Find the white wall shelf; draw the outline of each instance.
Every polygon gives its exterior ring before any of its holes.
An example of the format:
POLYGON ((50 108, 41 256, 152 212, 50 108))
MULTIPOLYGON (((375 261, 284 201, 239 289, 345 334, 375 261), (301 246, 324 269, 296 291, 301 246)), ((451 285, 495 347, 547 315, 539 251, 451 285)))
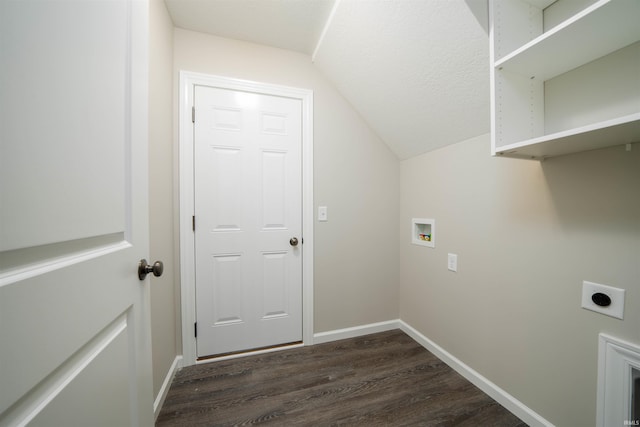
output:
POLYGON ((412 218, 411 225, 411 241, 413 244, 435 248, 435 219, 417 218, 412 218))
POLYGON ((631 115, 543 136, 500 147, 496 152, 497 155, 538 159, 591 150, 624 144, 639 140, 640 130, 640 112, 631 115))
POLYGON ((601 0, 536 38, 495 62, 495 67, 507 71, 542 80, 547 80, 597 59, 640 40, 640 3, 636 0, 601 0), (596 29, 608 28, 603 32, 596 29))
POLYGON ((492 154, 538 159, 640 141, 640 24, 640 0, 559 0, 555 2, 541 2, 537 0, 490 0, 491 27, 490 31, 492 70, 491 74, 492 122, 492 154), (553 26, 545 31, 545 22, 554 22, 553 26))

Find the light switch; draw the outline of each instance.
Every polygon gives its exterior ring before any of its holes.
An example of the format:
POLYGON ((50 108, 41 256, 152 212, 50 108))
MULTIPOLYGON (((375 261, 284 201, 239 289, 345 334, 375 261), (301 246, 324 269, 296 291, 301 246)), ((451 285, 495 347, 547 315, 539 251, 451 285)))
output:
POLYGON ((453 254, 449 253, 448 256, 448 270, 455 272, 457 272, 457 254, 453 254))
POLYGON ((328 221, 328 214, 327 207, 325 206, 319 206, 318 209, 318 221, 328 221))

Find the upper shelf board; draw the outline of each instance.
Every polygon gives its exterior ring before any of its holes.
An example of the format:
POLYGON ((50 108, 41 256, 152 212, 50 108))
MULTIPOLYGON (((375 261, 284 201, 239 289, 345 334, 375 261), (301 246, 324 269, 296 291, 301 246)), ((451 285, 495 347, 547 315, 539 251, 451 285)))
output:
POLYGON ((494 63, 494 67, 499 70, 516 73, 528 77, 545 81, 592 61, 640 40, 640 0, 601 0, 494 63), (607 28, 606 32, 597 30, 602 28, 607 28))

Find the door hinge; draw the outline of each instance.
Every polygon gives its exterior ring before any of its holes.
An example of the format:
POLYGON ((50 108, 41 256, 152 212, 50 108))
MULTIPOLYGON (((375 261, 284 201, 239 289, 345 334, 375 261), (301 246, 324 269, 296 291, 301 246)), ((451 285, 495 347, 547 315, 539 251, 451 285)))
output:
POLYGON ((197 322, 195 322, 194 325, 194 337, 197 338, 197 322))
POLYGON ((192 216, 192 229, 195 233, 195 216, 192 216))
POLYGON ((192 123, 195 123, 195 106, 192 106, 192 123))

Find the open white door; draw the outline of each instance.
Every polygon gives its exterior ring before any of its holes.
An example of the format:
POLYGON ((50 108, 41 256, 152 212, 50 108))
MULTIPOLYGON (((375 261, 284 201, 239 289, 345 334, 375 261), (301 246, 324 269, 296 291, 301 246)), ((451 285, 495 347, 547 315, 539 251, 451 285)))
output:
POLYGON ((137 263, 148 254, 147 191, 147 96, 148 6, 145 0, 72 1, 58 0, 0 0, 0 425, 112 426, 153 425, 149 316, 149 280, 138 280, 137 263))

